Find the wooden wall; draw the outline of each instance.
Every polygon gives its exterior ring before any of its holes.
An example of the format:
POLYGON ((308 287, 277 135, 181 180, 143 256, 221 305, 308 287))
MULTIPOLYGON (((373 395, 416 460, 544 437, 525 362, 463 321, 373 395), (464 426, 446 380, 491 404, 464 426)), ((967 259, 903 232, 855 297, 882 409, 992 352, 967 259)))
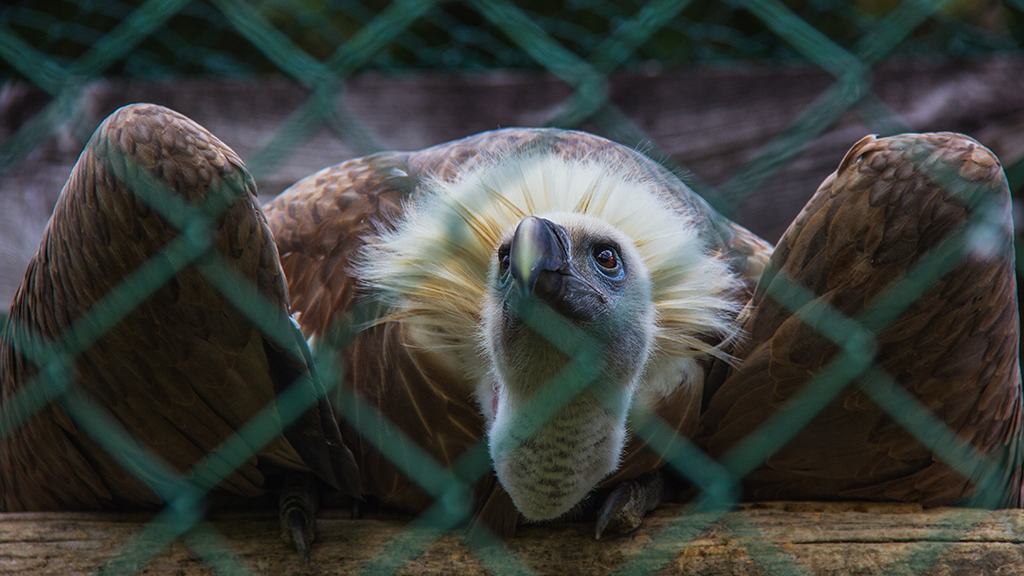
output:
MULTIPOLYGON (((240 153, 258 179, 262 198, 270 199, 294 181, 321 168, 372 150, 351 145, 325 126, 294 144, 283 144, 278 160, 256 154, 305 100, 309 92, 283 77, 234 81, 186 80, 151 83, 105 80, 92 83, 81 93, 75 118, 0 177, 0 309, 6 308, 34 251, 53 204, 89 133, 106 115, 123 104, 145 101, 167 105, 195 119, 240 153)), ((834 79, 819 70, 794 66, 623 73, 611 77, 610 100, 663 150, 700 179, 716 186, 724 182, 833 84, 834 79)), ((356 122, 338 121, 339 128, 366 132, 377 146, 403 150, 416 149, 493 128, 542 124, 570 92, 569 87, 546 74, 530 72, 496 72, 478 75, 423 73, 400 75, 362 74, 341 87, 336 99, 356 122)), ((997 60, 887 63, 874 70, 874 93, 911 131, 965 131, 993 149, 1006 163, 1024 155, 1024 61, 997 60)), ((893 125, 867 121, 853 109, 806 144, 791 163, 750 192, 735 217, 773 242, 824 178, 838 165, 846 150, 864 134, 890 131, 893 125)), ((0 141, 6 139, 47 100, 44 94, 23 85, 0 86, 0 141)), ((626 141, 627 145, 644 147, 647 143, 626 141)))

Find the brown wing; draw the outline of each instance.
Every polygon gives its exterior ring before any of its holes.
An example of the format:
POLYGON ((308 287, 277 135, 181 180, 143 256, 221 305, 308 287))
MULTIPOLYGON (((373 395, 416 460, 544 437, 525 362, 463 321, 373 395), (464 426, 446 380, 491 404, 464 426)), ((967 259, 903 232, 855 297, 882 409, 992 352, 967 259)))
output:
MULTIPOLYGON (((351 265, 360 248, 382 227, 392 225, 401 213, 403 202, 419 183, 419 175, 409 168, 408 154, 382 153, 329 167, 296 183, 264 208, 275 236, 292 299, 291 305, 304 332, 325 339, 345 328, 353 330, 356 302, 366 295, 351 265)), ((385 324, 360 333, 340 352, 344 370, 343 385, 352 384, 356 392, 442 464, 450 466, 456 457, 478 441, 482 433, 480 419, 469 393, 471 385, 458 375, 446 374, 431 377, 438 370, 422 364, 426 360, 412 355, 403 343, 400 324, 385 324)), ((359 463, 364 494, 400 508, 418 511, 427 507, 432 499, 374 446, 398 443, 381 428, 368 429, 374 419, 365 417, 347 420, 341 428, 359 463)))
MULTIPOLYGON (((75 386, 109 413, 110 418, 181 473, 206 458, 215 465, 222 458, 216 448, 273 399, 276 391, 291 383, 273 380, 271 375, 295 376, 305 368, 293 352, 271 343, 180 255, 157 256, 157 252, 179 237, 179 232, 136 194, 148 191, 158 199, 174 197, 194 204, 222 201, 227 208, 218 218, 212 253, 199 259, 205 263, 218 254, 285 314, 286 290, 271 234, 258 207, 252 180, 233 151, 186 117, 156 105, 134 105, 120 109, 103 122, 83 152, 59 198, 39 248, 13 301, 0 352, 5 426, 28 419, 0 444, 0 495, 5 511, 157 505, 160 500, 104 450, 58 405, 50 404, 34 415, 15 413, 9 406, 17 393, 39 394, 40 388, 24 388, 40 371, 25 355, 26 334, 52 343, 96 307, 131 274, 144 265, 163 267, 169 279, 147 296, 143 279, 130 279, 116 304, 127 306, 138 293, 141 302, 74 360, 75 386), (171 265, 185 266, 175 274, 171 265)), ((278 437, 260 452, 277 465, 300 469, 310 466, 326 481, 336 483, 325 432, 343 450, 339 433, 319 429, 334 422, 313 408, 293 429, 296 446, 278 437)), ((254 456, 221 482, 213 465, 189 470, 189 475, 244 497, 262 493, 264 479, 254 456)))
MULTIPOLYGON (((678 209, 695 212, 712 247, 730 261, 748 286, 737 298, 746 303, 772 247, 752 234, 721 217, 658 164, 628 148, 582 132, 542 129, 506 129, 484 133, 412 153, 383 153, 344 162, 298 182, 265 208, 275 235, 292 297, 292 306, 308 334, 327 336, 335 325, 351 326, 355 303, 367 294, 353 271, 353 258, 379 227, 393 226, 402 212, 404 202, 428 175, 448 181, 481 163, 493 162, 498 154, 527 149, 543 150, 574 158, 602 157, 663 183, 667 202, 678 209)), ((454 374, 404 345, 401 327, 386 324, 363 333, 341 354, 346 381, 393 423, 441 463, 448 465, 483 436, 483 421, 472 397, 473 384, 466 375, 454 374)), ((389 439, 360 437, 351 425, 345 425, 346 442, 355 447, 366 493, 406 509, 423 510, 431 501, 372 446, 389 439)), ((479 507, 484 521, 502 534, 513 530, 519 515, 492 476, 481 485, 479 507)), ((695 426, 699 397, 683 393, 666 400, 658 410, 671 426, 689 436, 695 426)), ((616 477, 633 477, 661 464, 660 458, 633 442, 624 470, 616 477)))
MULTIPOLYGON (((1017 307, 1011 245, 1012 228, 1007 184, 998 161, 985 147, 964 136, 945 133, 863 139, 851 149, 835 174, 827 179, 781 240, 769 265, 816 294, 816 300, 804 308, 809 312, 824 302, 850 317, 877 318, 880 296, 932 249, 962 228, 978 202, 995 204, 986 221, 996 228, 967 234, 963 259, 924 291, 921 297, 878 333, 876 364, 967 442, 1002 465, 1007 474, 1004 504, 1016 505, 1020 498, 1020 444, 1021 409, 1017 307)), ((913 501, 933 505, 956 503, 969 493, 971 484, 885 414, 855 382, 835 399, 796 437, 747 477, 748 496, 758 499, 859 499, 913 501)), ((711 399, 701 423, 709 454, 720 458, 786 405, 787 401, 834 358, 837 347, 784 308, 770 294, 782 287, 781 274, 769 273, 757 288, 745 326, 750 338, 737 354, 745 361, 731 373, 711 399)))

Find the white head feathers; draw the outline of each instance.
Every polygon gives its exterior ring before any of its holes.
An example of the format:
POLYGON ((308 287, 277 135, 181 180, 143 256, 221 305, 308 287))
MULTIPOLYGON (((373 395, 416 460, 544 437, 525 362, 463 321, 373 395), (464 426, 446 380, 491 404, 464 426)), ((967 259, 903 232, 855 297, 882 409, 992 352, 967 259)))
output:
MULTIPOLYGON (((359 264, 360 277, 379 292, 392 309, 387 319, 406 321, 415 344, 438 351, 443 360, 475 380, 483 377, 478 330, 490 265, 502 238, 526 216, 557 212, 576 212, 599 218, 632 239, 649 272, 656 314, 651 364, 679 373, 679 364, 673 358, 689 360, 703 353, 716 353, 701 337, 729 338, 734 334, 733 321, 737 308, 729 297, 736 284, 724 261, 713 256, 699 236, 691 216, 670 205, 654 182, 597 159, 566 159, 544 152, 522 152, 481 161, 453 181, 428 180, 418 192, 393 230, 383 232, 363 250, 359 264)), ((650 385, 659 390, 647 390, 656 396, 669 392, 660 388, 673 385, 652 374, 650 385)))

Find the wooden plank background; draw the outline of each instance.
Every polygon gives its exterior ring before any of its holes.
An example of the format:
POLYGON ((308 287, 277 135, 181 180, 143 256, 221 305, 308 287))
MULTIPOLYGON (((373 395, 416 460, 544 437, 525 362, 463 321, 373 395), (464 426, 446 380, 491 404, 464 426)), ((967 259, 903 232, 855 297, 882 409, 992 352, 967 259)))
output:
MULTIPOLYGON (((92 83, 81 95, 75 119, 0 177, 0 308, 6 308, 35 249, 56 198, 92 128, 117 107, 134 102, 154 102, 174 108, 199 122, 236 150, 257 176, 262 198, 269 199, 296 180, 324 167, 370 151, 350 145, 326 127, 315 131, 309 139, 285 148, 281 161, 268 169, 255 155, 309 94, 289 80, 276 77, 238 81, 186 80, 147 83, 105 80, 92 83)), ((701 179, 713 185, 721 184, 834 83, 834 79, 817 69, 798 66, 707 69, 615 74, 610 80, 611 101, 670 156, 701 179)), ((409 151, 493 128, 541 124, 570 92, 569 86, 543 73, 506 71, 475 75, 424 73, 400 75, 363 74, 352 79, 338 92, 338 101, 383 147, 409 151)), ((956 130, 976 137, 1007 163, 1024 155, 1024 62, 1013 58, 972 61, 896 62, 882 65, 874 71, 874 93, 914 131, 956 130)), ((806 145, 794 162, 751 191, 735 217, 769 240, 775 241, 819 184, 838 164, 847 149, 863 135, 881 130, 852 110, 806 145)), ((0 142, 8 137, 47 101, 45 95, 23 84, 0 87, 0 142)), ((643 148, 645 142, 624 142, 643 148)))

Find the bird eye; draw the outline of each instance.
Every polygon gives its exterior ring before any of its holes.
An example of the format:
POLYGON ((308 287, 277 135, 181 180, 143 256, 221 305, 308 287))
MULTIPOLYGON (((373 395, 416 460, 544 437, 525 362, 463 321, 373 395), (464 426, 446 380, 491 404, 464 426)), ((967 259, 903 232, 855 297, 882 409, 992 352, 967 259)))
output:
POLYGON ((621 269, 620 259, 615 248, 606 244, 599 244, 594 246, 592 253, 593 259, 596 264, 599 271, 608 276, 613 277, 617 276, 621 269))

